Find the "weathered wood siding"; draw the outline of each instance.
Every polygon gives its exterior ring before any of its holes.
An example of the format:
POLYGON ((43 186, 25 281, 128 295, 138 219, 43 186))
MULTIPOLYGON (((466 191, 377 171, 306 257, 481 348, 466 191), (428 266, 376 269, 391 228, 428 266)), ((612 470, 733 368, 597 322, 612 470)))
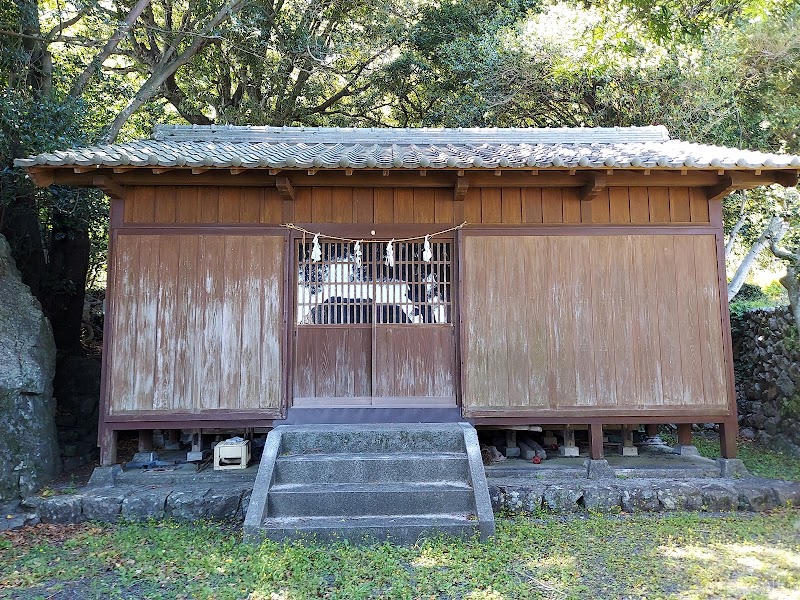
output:
MULTIPOLYGON (((298 223, 429 223, 452 224, 464 220, 473 224, 606 224, 709 223, 708 203, 703 189, 684 187, 615 187, 604 189, 596 199, 582 205, 577 188, 470 188, 458 209, 453 199, 453 190, 445 188, 296 187, 291 221, 298 223)), ((283 203, 276 189, 269 187, 139 186, 131 189, 125 202, 124 219, 126 224, 278 224, 284 221, 283 203)))
POLYGON ((695 410, 717 409, 722 414, 728 404, 715 238, 711 235, 511 236, 463 236, 462 333, 465 339, 463 404, 466 416, 487 416, 503 414, 565 414, 621 410, 632 416, 631 408, 654 410, 681 407, 688 416, 695 410))
POLYGON ((110 415, 132 411, 196 412, 208 410, 257 411, 278 415, 283 394, 284 276, 284 236, 231 235, 142 235, 118 234, 114 241, 114 270, 108 405, 110 415))

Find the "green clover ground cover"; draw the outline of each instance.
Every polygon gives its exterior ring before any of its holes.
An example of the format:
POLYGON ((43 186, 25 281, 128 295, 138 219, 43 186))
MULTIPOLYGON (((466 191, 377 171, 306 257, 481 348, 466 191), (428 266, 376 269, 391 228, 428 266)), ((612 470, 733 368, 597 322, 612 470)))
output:
POLYGON ((266 543, 257 549, 241 543, 240 533, 215 524, 123 523, 116 525, 42 526, 0 535, 0 598, 249 598, 253 600, 319 598, 470 598, 475 599, 552 598, 800 598, 800 510, 784 509, 768 514, 733 514, 726 516, 688 514, 561 517, 546 514, 498 519, 498 534, 489 542, 427 539, 408 549, 387 544, 362 548, 341 543, 331 545, 266 543))

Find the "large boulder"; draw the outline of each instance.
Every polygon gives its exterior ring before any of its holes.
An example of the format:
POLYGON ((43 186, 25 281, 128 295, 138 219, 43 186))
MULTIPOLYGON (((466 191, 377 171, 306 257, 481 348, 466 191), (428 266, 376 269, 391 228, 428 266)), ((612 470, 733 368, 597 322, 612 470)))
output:
POLYGON ((29 494, 56 477, 61 468, 55 423, 55 401, 52 394, 52 383, 55 370, 56 350, 50 325, 42 312, 40 305, 27 286, 23 284, 5 238, 0 234, 0 501, 15 499, 29 494))

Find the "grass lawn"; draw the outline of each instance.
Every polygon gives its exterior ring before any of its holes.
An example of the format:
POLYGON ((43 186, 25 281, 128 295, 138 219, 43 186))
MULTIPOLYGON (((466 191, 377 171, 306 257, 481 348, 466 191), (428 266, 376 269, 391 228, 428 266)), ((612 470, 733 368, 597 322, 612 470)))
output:
POLYGON ((242 544, 240 533, 214 524, 126 523, 115 525, 40 526, 0 535, 0 598, 242 598, 259 599, 320 598, 755 598, 800 599, 800 510, 784 509, 769 514, 620 516, 563 517, 543 515, 498 519, 498 533, 490 543, 435 539, 423 540, 410 549, 393 546, 354 547, 342 543, 331 546, 267 543, 257 549, 242 544))

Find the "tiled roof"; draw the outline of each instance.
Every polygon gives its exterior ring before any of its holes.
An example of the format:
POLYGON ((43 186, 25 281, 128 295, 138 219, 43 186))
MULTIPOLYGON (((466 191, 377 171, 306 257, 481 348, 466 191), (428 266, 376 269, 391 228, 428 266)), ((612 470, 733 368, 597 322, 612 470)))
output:
POLYGON ((482 168, 684 168, 713 169, 800 168, 800 156, 766 153, 672 140, 664 126, 609 128, 560 128, 388 129, 221 126, 157 126, 151 139, 59 151, 15 160, 16 166, 111 166, 168 167, 342 169, 455 168, 459 169, 482 168))

